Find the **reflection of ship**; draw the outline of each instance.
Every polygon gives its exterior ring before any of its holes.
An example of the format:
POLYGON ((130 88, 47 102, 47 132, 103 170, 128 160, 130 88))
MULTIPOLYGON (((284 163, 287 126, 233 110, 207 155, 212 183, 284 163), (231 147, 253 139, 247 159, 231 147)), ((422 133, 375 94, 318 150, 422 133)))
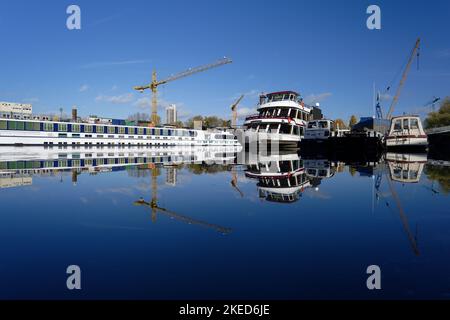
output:
POLYGON ((42 170, 46 169, 61 170, 75 169, 82 168, 97 171, 107 168, 114 170, 121 167, 128 166, 133 166, 145 164, 164 164, 166 165, 184 163, 201 163, 205 162, 220 163, 232 163, 235 158, 235 153, 240 150, 240 147, 170 147, 164 148, 126 147, 114 148, 88 147, 74 148, 70 147, 66 148, 54 148, 46 149, 42 147, 23 147, 19 148, 9 147, 3 147, 0 156, 0 172, 8 172, 16 170, 42 170))
POLYGON ((416 183, 420 181, 420 178, 423 171, 424 167, 427 162, 427 154, 415 154, 393 153, 388 153, 385 155, 385 159, 388 165, 391 180, 404 183, 416 183))
POLYGON ((17 175, 7 172, 0 172, 0 189, 28 186, 32 185, 32 176, 27 174, 17 175))
MULTIPOLYGON (((187 216, 181 215, 167 209, 159 207, 157 203, 157 179, 160 167, 167 167, 167 177, 166 182, 172 185, 176 184, 176 166, 184 164, 198 164, 211 163, 228 165, 235 162, 236 153, 240 148, 230 147, 152 148, 125 147, 121 148, 99 148, 93 147, 44 149, 43 147, 22 147, 19 152, 16 148, 4 148, 5 152, 0 153, 0 187, 6 187, 31 184, 31 175, 36 174, 48 174, 61 173, 61 180, 63 172, 72 173, 72 181, 76 184, 78 175, 84 171, 94 173, 108 171, 116 171, 134 168, 138 169, 151 170, 151 176, 152 198, 151 202, 147 202, 142 198, 134 203, 138 205, 147 206, 152 209, 152 220, 156 222, 156 215, 157 211, 169 217, 185 223, 207 227, 224 234, 230 233, 231 229, 192 218, 187 216)), ((131 170, 130 172, 137 171, 137 177, 141 170, 131 170)))
POLYGON ((300 196, 304 189, 310 186, 309 180, 305 174, 303 163, 296 152, 292 154, 287 154, 264 156, 258 157, 248 164, 245 175, 250 178, 258 179, 258 189, 260 197, 272 202, 291 203, 299 200, 300 196))
POLYGON ((326 178, 330 178, 334 176, 336 171, 336 168, 334 164, 330 161, 326 159, 310 159, 306 160, 306 159, 302 161, 304 161, 304 165, 306 169, 306 173, 308 177, 313 178, 317 178, 321 179, 326 178))

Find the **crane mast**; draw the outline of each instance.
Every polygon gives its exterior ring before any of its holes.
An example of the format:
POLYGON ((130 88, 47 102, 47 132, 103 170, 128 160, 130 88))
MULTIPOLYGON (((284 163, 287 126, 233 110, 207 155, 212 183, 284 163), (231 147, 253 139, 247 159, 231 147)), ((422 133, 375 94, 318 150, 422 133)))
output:
POLYGON ((392 118, 392 114, 397 103, 402 90, 404 86, 406 80, 413 60, 417 52, 417 56, 420 44, 420 38, 418 38, 413 49, 408 61, 408 62, 404 71, 398 88, 397 89, 396 95, 394 97, 388 112, 385 118, 390 120, 392 118))
POLYGON ((240 95, 242 96, 231 106, 232 114, 232 122, 231 126, 232 128, 236 128, 237 122, 237 107, 244 97, 244 95, 240 95))
POLYGON ((158 86, 173 81, 201 72, 217 67, 227 64, 232 63, 232 60, 228 58, 223 58, 213 63, 189 69, 180 73, 171 76, 163 80, 157 80, 157 74, 155 70, 153 70, 151 83, 147 85, 134 87, 134 89, 142 93, 143 92, 148 89, 152 91, 151 121, 153 125, 159 125, 159 118, 157 112, 157 107, 158 105, 157 100, 158 86))

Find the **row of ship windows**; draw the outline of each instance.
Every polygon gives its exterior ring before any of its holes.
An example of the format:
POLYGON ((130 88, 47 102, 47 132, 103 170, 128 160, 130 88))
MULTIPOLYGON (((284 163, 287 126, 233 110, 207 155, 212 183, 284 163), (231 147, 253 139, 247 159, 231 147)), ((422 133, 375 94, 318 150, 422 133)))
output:
POLYGON ((250 125, 249 124, 248 129, 252 129, 258 132, 275 133, 284 134, 303 135, 304 133, 304 128, 303 126, 284 124, 262 124, 254 123, 250 125))
POLYGON ((130 164, 157 163, 171 162, 171 156, 160 156, 158 157, 153 157, 149 158, 143 157, 136 158, 132 157, 128 158, 109 158, 87 159, 75 160, 31 161, 3 162, 0 163, 0 170, 9 170, 28 169, 47 168, 70 167, 96 166, 103 165, 130 164))
POLYGON ((289 108, 290 109, 284 108, 268 108, 261 111, 260 112, 260 116, 265 117, 289 117, 302 120, 307 121, 310 119, 311 115, 301 110, 297 110, 289 108))
POLYGON ((153 128, 139 128, 116 126, 101 126, 97 125, 75 124, 56 123, 36 122, 8 121, 0 121, 0 130, 17 130, 34 131, 57 132, 89 133, 121 134, 153 135, 166 136, 193 137, 197 137, 197 132, 193 131, 153 128))

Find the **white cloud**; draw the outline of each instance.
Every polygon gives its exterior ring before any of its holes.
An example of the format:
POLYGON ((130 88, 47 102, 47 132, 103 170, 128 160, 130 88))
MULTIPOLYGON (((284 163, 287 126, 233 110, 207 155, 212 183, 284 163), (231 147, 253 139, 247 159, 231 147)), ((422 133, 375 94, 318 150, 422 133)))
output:
POLYGON ((332 93, 328 92, 324 93, 316 94, 311 94, 306 97, 305 100, 306 103, 309 104, 319 103, 332 96, 332 93))
POLYGON ((80 87, 79 92, 84 92, 88 90, 89 88, 90 87, 86 84, 84 84, 80 87))
POLYGON ((129 94, 125 94, 113 96, 100 95, 96 97, 95 101, 100 102, 107 102, 115 104, 125 104, 134 101, 134 95, 131 93, 127 93, 129 94))
MULTIPOLYGON (((180 102, 175 102, 177 103, 170 102, 160 97, 158 99, 158 111, 160 116, 165 117, 165 111, 167 107, 173 104, 175 104, 177 108, 177 112, 179 120, 180 119, 186 119, 191 116, 192 116, 192 112, 187 110, 184 106, 184 103, 180 102)), ((147 94, 147 95, 144 96, 140 98, 135 101, 134 106, 135 106, 141 109, 150 110, 152 105, 152 100, 151 96, 147 94)))
POLYGON ((39 102, 40 99, 36 97, 31 98, 25 99, 22 101, 25 103, 35 103, 39 102))
POLYGON ((387 93, 383 94, 380 94, 380 101, 388 101, 393 99, 393 96, 387 93))
POLYGON ((443 49, 438 51, 436 54, 437 57, 440 58, 449 58, 450 56, 450 48, 446 48, 448 49, 443 49))
POLYGON ((86 69, 103 67, 118 66, 128 65, 137 64, 141 64, 149 62, 151 60, 126 60, 124 61, 119 61, 99 62, 95 62, 87 64, 81 66, 82 69, 86 69))
POLYGON ((151 97, 146 96, 146 97, 139 98, 134 104, 136 106, 142 109, 149 108, 151 107, 151 97))
POLYGON ((238 107, 237 111, 238 119, 244 119, 249 116, 257 113, 257 112, 256 108, 250 108, 244 107, 240 108, 238 107))

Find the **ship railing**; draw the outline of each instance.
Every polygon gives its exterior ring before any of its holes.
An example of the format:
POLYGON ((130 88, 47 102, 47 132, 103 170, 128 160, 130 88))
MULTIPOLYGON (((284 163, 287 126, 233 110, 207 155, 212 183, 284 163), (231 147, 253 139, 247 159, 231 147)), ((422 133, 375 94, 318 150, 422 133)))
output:
POLYGON ((284 120, 286 120, 289 122, 297 120, 299 120, 308 121, 306 120, 300 119, 283 116, 274 116, 270 115, 266 116, 257 114, 258 115, 253 115, 246 117, 245 121, 255 120, 264 119, 284 120))

